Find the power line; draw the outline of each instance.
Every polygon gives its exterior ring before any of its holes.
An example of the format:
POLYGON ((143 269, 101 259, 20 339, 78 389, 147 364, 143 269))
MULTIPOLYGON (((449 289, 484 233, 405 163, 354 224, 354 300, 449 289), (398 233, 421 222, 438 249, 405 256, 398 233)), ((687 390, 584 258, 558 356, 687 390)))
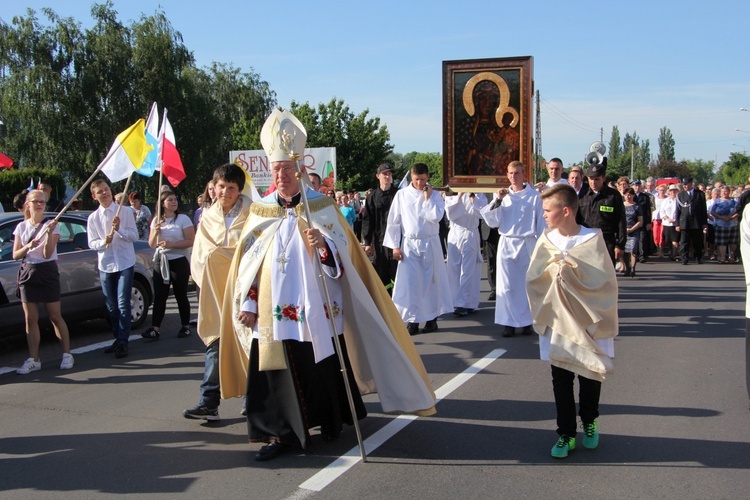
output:
POLYGON ((577 120, 569 115, 560 110, 546 100, 543 100, 545 106, 551 110, 553 114, 554 114, 570 125, 576 128, 585 132, 599 132, 600 128, 598 127, 593 127, 577 120))

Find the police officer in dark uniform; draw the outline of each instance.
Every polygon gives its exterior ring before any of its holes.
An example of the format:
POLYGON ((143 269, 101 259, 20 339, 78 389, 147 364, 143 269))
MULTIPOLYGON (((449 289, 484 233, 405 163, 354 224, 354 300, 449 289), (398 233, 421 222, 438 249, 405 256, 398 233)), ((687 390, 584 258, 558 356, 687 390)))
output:
POLYGON ((618 191, 606 185, 606 156, 600 164, 591 165, 585 173, 589 179, 589 191, 582 196, 579 201, 579 209, 577 219, 580 224, 590 228, 597 228, 601 230, 613 264, 620 258, 624 251, 627 235, 627 230, 624 205, 622 197, 618 191))

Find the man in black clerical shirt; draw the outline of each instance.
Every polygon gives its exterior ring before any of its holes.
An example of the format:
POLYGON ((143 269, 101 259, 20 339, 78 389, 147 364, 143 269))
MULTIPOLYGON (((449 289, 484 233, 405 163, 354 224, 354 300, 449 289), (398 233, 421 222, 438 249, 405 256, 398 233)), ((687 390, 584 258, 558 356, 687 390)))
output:
POLYGON ((392 284, 395 278, 398 263, 393 258, 391 249, 383 246, 383 241, 385 236, 389 211, 393 200, 399 189, 392 184, 392 170, 388 164, 381 164, 377 170, 376 176, 379 181, 379 186, 366 198, 362 224, 362 239, 365 245, 365 251, 370 258, 374 257, 373 264, 379 277, 390 294, 392 290, 392 284))

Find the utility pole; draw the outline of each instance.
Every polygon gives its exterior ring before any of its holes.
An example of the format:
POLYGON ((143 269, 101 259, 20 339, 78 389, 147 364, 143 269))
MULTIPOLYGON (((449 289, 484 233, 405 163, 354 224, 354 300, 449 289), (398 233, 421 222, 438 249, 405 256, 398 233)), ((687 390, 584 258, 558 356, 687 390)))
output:
POLYGON ((635 144, 631 143, 631 165, 630 182, 633 182, 634 180, 634 145, 635 144))
POLYGON ((536 157, 533 182, 536 183, 541 172, 542 145, 541 130, 540 94, 539 89, 536 92, 536 117, 535 140, 535 153, 536 157))

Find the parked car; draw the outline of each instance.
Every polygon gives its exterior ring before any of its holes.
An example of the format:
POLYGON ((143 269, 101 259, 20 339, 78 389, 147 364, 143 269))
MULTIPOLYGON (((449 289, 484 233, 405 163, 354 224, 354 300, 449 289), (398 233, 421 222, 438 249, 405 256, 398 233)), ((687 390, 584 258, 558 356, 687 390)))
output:
MULTIPOLYGON (((57 247, 60 276, 62 314, 66 320, 81 320, 108 317, 98 271, 97 252, 88 248, 87 221, 90 211, 76 211, 63 214, 58 223, 60 234, 57 247)), ((25 331, 25 322, 21 301, 15 296, 17 276, 20 261, 13 261, 12 254, 14 238, 13 232, 17 224, 23 220, 23 213, 0 213, 0 281, 5 298, 0 291, 0 336, 25 331)), ((153 251, 145 241, 134 242, 136 253, 136 261, 131 298, 133 330, 145 323, 153 299, 152 268, 153 251)), ((54 218, 57 213, 46 213, 47 218, 54 218)), ((40 308, 40 316, 45 317, 44 308, 40 308)))

